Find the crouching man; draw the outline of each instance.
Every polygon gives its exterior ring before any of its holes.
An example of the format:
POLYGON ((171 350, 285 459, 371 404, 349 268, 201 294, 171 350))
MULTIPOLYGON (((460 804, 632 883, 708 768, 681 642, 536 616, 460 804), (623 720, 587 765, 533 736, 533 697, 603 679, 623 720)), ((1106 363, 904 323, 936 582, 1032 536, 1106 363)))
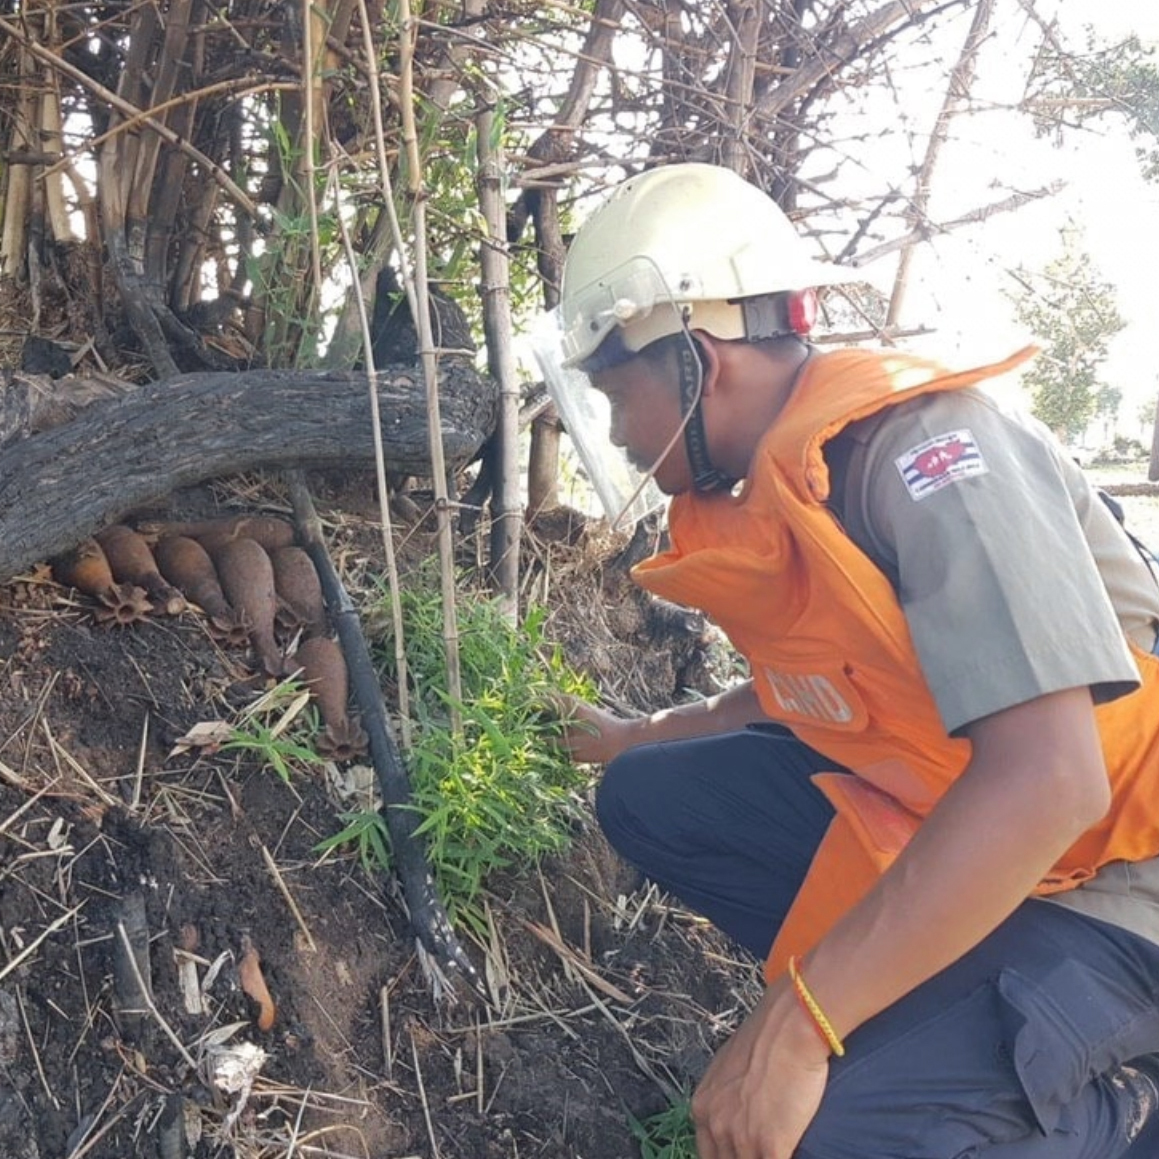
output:
MULTIPOLYGON (((816 288, 841 276, 811 259, 789 222, 763 193, 724 168, 684 163, 650 171, 621 185, 577 233, 564 270, 559 367, 578 369, 611 406, 610 442, 670 497, 671 549, 637 566, 634 578, 653 593, 709 613, 748 661, 752 680, 718 697, 632 721, 584 707, 566 739, 576 760, 607 763, 596 802, 604 832, 624 857, 766 962, 767 992, 709 1067, 692 1100, 701 1159, 1151 1159, 1159 1154, 1159 663, 1155 651, 1159 588, 1132 543, 1064 451, 1039 424, 1007 412, 988 387, 1030 355, 958 372, 896 351, 817 350, 807 342, 816 288)), ((557 392, 579 376, 559 369, 557 392)))

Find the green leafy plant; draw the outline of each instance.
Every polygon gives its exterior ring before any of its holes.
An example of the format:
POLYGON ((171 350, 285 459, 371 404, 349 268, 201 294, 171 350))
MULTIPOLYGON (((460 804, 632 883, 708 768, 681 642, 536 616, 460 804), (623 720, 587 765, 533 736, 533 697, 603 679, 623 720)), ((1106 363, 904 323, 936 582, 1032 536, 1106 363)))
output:
POLYGON ((270 767, 288 784, 297 766, 323 763, 322 759, 313 748, 310 737, 317 731, 316 715, 307 708, 308 695, 296 679, 288 679, 278 684, 247 709, 237 724, 232 727, 230 739, 221 745, 221 751, 242 751, 254 755, 264 767, 270 767))
POLYGON ((694 1126, 691 1118, 689 1097, 685 1096, 672 1103, 668 1108, 641 1121, 632 1116, 628 1116, 631 1131, 640 1144, 641 1159, 696 1159, 697 1155, 694 1126))
POLYGON ((365 809, 340 814, 340 819, 346 823, 342 830, 318 843, 314 848, 316 852, 326 852, 346 846, 353 846, 364 869, 371 873, 386 868, 390 862, 390 841, 385 819, 379 810, 365 809))
POLYGON ((449 726, 441 604, 437 583, 412 584, 402 595, 408 662, 415 689, 416 740, 410 756, 411 793, 440 893, 452 921, 484 927, 477 897, 489 874, 504 867, 532 865, 543 855, 563 849, 580 810, 580 793, 588 778, 555 744, 561 729, 557 716, 545 708, 560 692, 592 700, 595 688, 566 665, 558 649, 547 646, 543 634, 545 611, 534 608, 519 628, 510 625, 490 598, 464 598, 459 609, 459 644, 464 702, 459 707, 463 733, 454 736, 449 726))

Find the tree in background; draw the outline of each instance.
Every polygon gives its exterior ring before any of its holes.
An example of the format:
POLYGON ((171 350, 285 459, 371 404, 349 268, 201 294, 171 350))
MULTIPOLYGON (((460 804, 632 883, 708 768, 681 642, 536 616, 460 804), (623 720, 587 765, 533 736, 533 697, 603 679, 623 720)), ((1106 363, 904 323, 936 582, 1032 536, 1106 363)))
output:
MULTIPOLYGON (((26 338, 53 339, 80 371, 101 369, 134 380, 171 378, 180 370, 310 367, 323 358, 335 369, 353 365, 363 344, 355 285, 369 302, 384 265, 397 270, 428 363, 485 340, 488 363, 518 424, 519 385, 511 383, 510 320, 555 304, 567 232, 609 184, 651 165, 688 159, 726 163, 768 191, 824 256, 855 268, 898 261, 892 293, 840 290, 827 305, 829 329, 872 340, 898 337, 913 247, 1054 192, 1056 185, 1031 190, 996 167, 992 188, 975 196, 937 188, 937 166, 970 117, 994 108, 974 90, 989 51, 1018 60, 1030 86, 1023 116, 1108 114, 1139 94, 1132 126, 1141 147, 1154 139, 1145 56, 1130 76, 1088 65, 1060 38, 1052 0, 596 0, 584 5, 497 0, 411 6, 411 0, 79 0, 74 4, 9 0, 0 14, 0 366, 16 364, 26 338), (428 317, 427 279, 463 307, 475 342, 447 342, 436 303, 428 317), (360 268, 351 275, 344 232, 360 268)), ((487 449, 494 486, 472 499, 496 526, 515 523, 520 511, 518 441, 509 432, 487 449)), ((552 505, 556 429, 545 419, 534 428, 524 501, 531 511, 552 505)))
POLYGON ((1101 368, 1108 355, 1110 341, 1126 324, 1117 307, 1113 285, 1103 280, 1082 246, 1081 231, 1072 225, 1062 232, 1063 252, 1038 272, 1020 267, 1012 273, 1018 287, 1010 293, 1019 320, 1041 341, 1044 350, 1022 377, 1032 396, 1034 414, 1068 443, 1080 438, 1100 409, 1117 409, 1117 395, 1101 380, 1101 368))
POLYGON ((1102 423, 1101 436, 1103 443, 1109 443, 1115 435, 1123 399, 1123 392, 1120 387, 1104 385, 1099 387, 1096 393, 1095 404, 1095 417, 1102 423))
POLYGON ((1115 44, 1099 44, 1088 29, 1088 42, 1084 52, 1067 51, 1055 37, 1047 37, 1030 77, 1023 107, 1033 115, 1038 132, 1060 138, 1069 130, 1086 127, 1100 131, 1109 119, 1124 121, 1136 146, 1136 154, 1145 179, 1159 182, 1159 67, 1155 48, 1144 45, 1135 35, 1115 44))
POLYGON ((1159 411, 1159 396, 1152 394, 1147 400, 1139 404, 1136 414, 1136 420, 1141 438, 1149 438, 1155 424, 1157 415, 1159 411))
MULTIPOLYGON (((350 228, 369 298, 379 266, 414 258, 416 208, 425 208, 428 274, 467 309, 481 338, 480 248, 495 241, 483 223, 481 144, 495 152, 512 258, 513 304, 553 304, 566 231, 595 195, 628 172, 671 160, 706 160, 726 163, 765 188, 829 257, 861 267, 1050 191, 996 184, 993 203, 953 206, 954 221, 930 207, 934 163, 962 120, 990 107, 971 98, 978 57, 994 43, 1017 54, 1038 85, 1036 117, 1071 66, 1045 0, 696 0, 684 4, 597 0, 590 6, 468 2, 410 11, 409 0, 384 3, 170 0, 149 4, 13 0, 0 25, 0 328, 43 333, 144 378, 236 364, 312 365, 348 282, 337 222, 350 228), (866 159, 896 152, 898 169, 877 173, 866 159), (1025 18, 1042 33, 1013 39, 1005 30, 1025 18), (401 227, 396 233, 384 208, 392 201, 401 227), (942 99, 914 104, 915 88, 942 99), (912 162, 914 182, 898 177, 912 162)), ((339 325, 330 362, 349 365, 357 356, 350 322, 339 325)), ((1112 95, 1097 95, 1098 74, 1084 87, 1084 110, 1122 99, 1118 77, 1112 95)))

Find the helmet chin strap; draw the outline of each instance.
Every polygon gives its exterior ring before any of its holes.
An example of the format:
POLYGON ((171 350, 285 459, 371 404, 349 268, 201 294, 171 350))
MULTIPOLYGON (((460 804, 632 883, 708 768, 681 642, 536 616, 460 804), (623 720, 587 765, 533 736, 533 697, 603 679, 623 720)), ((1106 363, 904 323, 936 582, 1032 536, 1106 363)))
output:
POLYGON ((713 464, 708 448, 701 404, 702 399, 703 369, 696 340, 686 333, 687 341, 679 345, 678 356, 679 387, 682 413, 685 417, 684 440, 687 458, 692 472, 694 488, 699 492, 708 493, 731 490, 738 480, 724 473, 713 464))
MULTIPOLYGON (((678 355, 679 385, 682 413, 684 417, 684 439, 687 458, 692 472, 694 489, 703 493, 731 491, 739 480, 723 472, 713 464, 708 448, 702 410, 703 365, 696 340, 686 329, 685 334, 687 341, 681 344, 678 355)), ((798 333, 798 337, 805 349, 805 356, 793 372, 788 389, 792 393, 815 349, 798 333)))

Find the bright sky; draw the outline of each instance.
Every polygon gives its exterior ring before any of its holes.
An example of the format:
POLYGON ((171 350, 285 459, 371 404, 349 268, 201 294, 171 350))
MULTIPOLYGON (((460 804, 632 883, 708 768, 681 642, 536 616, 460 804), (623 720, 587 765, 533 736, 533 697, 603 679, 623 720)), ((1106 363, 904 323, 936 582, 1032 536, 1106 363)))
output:
MULTIPOLYGON (((935 243, 920 264, 921 283, 907 298, 910 324, 928 320, 930 306, 938 312, 939 335, 928 344, 941 352, 972 358, 1002 354, 1030 337, 1019 329, 1001 289, 1011 285, 1003 270, 1014 266, 1041 267, 1060 252, 1059 230, 1070 218, 1083 229, 1087 251, 1103 277, 1118 288, 1118 308, 1129 324, 1112 346, 1105 379, 1125 391, 1121 417, 1124 433, 1137 434, 1135 417, 1142 404, 1159 393, 1159 363, 1154 340, 1158 319, 1155 282, 1159 265, 1159 186, 1143 182, 1128 135, 1109 126, 1102 135, 1080 134, 1063 149, 1038 139, 1014 116, 1000 113, 975 119, 968 133, 973 140, 945 153, 945 162, 934 177, 934 216, 954 217, 956 212, 999 199, 1003 193, 987 188, 993 175, 1018 188, 1038 188, 1057 178, 1067 182, 1062 194, 991 220, 981 227, 968 227, 935 243)), ((1132 0, 1065 0, 1059 14, 1080 44, 1084 26, 1093 25, 1100 39, 1110 40, 1135 32, 1146 41, 1159 42, 1159 5, 1132 0)), ((1021 77, 1005 76, 1001 59, 991 58, 979 76, 979 92, 1013 103, 1020 93, 1021 77)), ((892 262, 881 271, 888 285, 892 262)))

